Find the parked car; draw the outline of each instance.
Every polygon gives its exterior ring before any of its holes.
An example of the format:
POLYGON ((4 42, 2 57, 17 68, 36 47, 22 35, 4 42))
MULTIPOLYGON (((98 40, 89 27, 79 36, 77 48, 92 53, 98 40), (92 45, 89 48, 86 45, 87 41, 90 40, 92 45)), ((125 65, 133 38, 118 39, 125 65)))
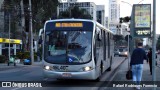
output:
POLYGON ((26 65, 31 65, 31 59, 24 59, 23 64, 26 65))

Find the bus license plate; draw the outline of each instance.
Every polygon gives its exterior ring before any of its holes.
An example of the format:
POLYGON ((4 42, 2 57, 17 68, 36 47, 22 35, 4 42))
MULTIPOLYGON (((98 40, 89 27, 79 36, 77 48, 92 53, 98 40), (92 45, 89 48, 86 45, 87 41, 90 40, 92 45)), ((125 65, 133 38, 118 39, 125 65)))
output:
POLYGON ((71 73, 63 73, 62 76, 65 77, 71 77, 72 76, 71 73))

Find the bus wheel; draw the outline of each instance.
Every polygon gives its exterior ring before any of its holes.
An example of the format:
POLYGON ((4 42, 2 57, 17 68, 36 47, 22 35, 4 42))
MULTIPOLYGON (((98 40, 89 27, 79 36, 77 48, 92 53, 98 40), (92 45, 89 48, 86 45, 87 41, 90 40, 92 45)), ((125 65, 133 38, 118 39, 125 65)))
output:
POLYGON ((107 71, 111 71, 112 62, 112 58, 111 56, 110 62, 110 66, 107 70, 107 71))

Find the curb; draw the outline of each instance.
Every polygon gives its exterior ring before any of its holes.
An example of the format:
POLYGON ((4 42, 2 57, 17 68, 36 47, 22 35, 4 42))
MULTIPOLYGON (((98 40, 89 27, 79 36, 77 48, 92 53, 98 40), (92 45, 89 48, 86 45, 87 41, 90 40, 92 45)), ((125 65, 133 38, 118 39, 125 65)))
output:
MULTIPOLYGON (((118 71, 123 63, 128 59, 126 57, 114 70, 111 74, 113 76, 106 78, 107 81, 112 81, 118 71)), ((101 90, 104 89, 103 85, 105 84, 102 83, 97 90, 101 90)), ((111 82, 108 82, 107 85, 107 87, 110 83, 111 82)))

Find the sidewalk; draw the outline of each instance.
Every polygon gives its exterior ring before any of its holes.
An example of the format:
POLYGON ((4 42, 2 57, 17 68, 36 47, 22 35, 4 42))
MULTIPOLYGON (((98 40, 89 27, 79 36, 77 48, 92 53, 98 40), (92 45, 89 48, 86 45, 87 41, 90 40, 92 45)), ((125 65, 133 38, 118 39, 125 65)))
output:
MULTIPOLYGON (((119 84, 121 84, 121 86, 124 82, 125 84, 129 82, 130 83, 132 83, 132 80, 127 80, 126 77, 126 73, 128 69, 128 60, 126 60, 123 64, 122 66, 116 74, 112 81, 111 82, 110 87, 105 87, 102 89, 100 90, 136 90, 132 87, 122 87, 124 86, 120 87, 119 86, 117 87, 112 88, 114 87, 112 87, 114 83, 115 80, 116 85, 119 84)), ((145 62, 144 61, 143 68, 143 73, 142 80, 144 83, 142 84, 153 85, 154 85, 152 81, 152 75, 150 75, 149 66, 149 64, 145 62)), ((158 66, 156 66, 156 81, 159 81, 159 82, 156 82, 156 84, 158 83, 156 90, 160 90, 160 67, 160 61, 158 61, 158 66)), ((154 88, 148 87, 141 87, 141 89, 139 90, 151 90, 154 88)), ((129 83, 128 85, 130 85, 129 83)))
POLYGON ((24 67, 33 66, 39 66, 43 63, 41 62, 34 62, 34 64, 32 65, 25 65, 22 63, 17 63, 15 67, 14 64, 10 64, 9 67, 7 63, 0 63, 0 72, 3 71, 16 69, 20 69, 24 67))

